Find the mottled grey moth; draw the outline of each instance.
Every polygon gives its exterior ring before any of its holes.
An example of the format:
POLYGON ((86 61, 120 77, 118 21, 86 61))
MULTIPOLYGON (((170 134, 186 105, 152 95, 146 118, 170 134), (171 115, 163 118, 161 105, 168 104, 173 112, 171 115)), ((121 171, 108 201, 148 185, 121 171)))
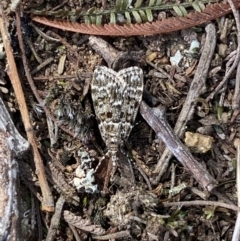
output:
POLYGON ((128 138, 133 126, 142 97, 143 89, 143 72, 141 68, 137 67, 130 67, 116 72, 113 70, 103 66, 98 66, 95 70, 93 74, 92 84, 91 88, 92 92, 92 97, 95 113, 99 124, 99 128, 102 138, 106 144, 112 159, 113 165, 114 167, 116 164, 118 148, 122 145, 122 142, 128 138))

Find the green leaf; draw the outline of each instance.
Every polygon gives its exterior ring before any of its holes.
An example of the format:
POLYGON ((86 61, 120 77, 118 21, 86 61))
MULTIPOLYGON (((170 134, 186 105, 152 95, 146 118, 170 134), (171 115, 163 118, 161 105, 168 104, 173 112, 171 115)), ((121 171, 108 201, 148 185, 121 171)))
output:
POLYGON ((116 24, 116 17, 115 13, 112 12, 110 15, 110 23, 116 24))
POLYGON ((198 4, 202 11, 205 9, 205 5, 200 1, 198 4))
POLYGON ((155 4, 155 0, 150 0, 149 3, 148 7, 149 6, 150 7, 154 5, 155 4))
POLYGON ((127 9, 129 4, 128 0, 116 0, 115 9, 117 11, 123 11, 127 9))
POLYGON ((95 15, 94 17, 95 7, 93 7, 87 10, 88 18, 89 19, 85 18, 85 21, 89 22, 87 23, 95 24, 96 20, 95 15))
POLYGON ((183 15, 183 16, 187 16, 187 14, 188 14, 186 9, 182 6, 179 6, 180 9, 183 15))
POLYGON ((175 11, 178 16, 182 17, 187 15, 187 13, 186 9, 182 6, 173 6, 173 10, 175 11))
POLYGON ((54 14, 56 17, 60 17, 65 16, 63 14, 63 10, 59 10, 54 14))
MULTIPOLYGON (((78 9, 73 12, 76 12, 71 15, 74 15, 75 13, 75 17, 76 15, 79 19, 80 15, 82 15, 84 13, 82 9, 78 9)), ((70 13, 71 13, 71 12, 70 11, 70 13)))
POLYGON ((126 10, 127 9, 129 5, 129 1, 127 0, 123 0, 122 5, 121 11, 122 10, 126 10))
POLYGON ((96 24, 96 18, 93 14, 91 17, 90 15, 90 20, 91 24, 96 24))
POLYGON ((124 15, 125 13, 125 19, 126 17, 127 24, 131 24, 131 17, 129 12, 125 12, 124 15))
POLYGON ((100 15, 97 15, 96 18, 96 25, 102 25, 102 17, 104 16, 100 15))
POLYGON ((222 120, 223 107, 222 106, 218 106, 217 109, 217 115, 219 120, 222 120))
POLYGON ((141 23, 142 21, 142 20, 138 12, 136 11, 132 11, 133 17, 134 15, 135 20, 137 23, 141 23))
POLYGON ((77 22, 77 17, 75 16, 70 16, 70 21, 74 23, 77 22))
POLYGON ((157 6, 162 4, 162 0, 157 0, 155 5, 157 5, 157 6))
POLYGON ((84 23, 86 24, 90 24, 91 23, 90 19, 87 15, 85 16, 84 17, 84 23))
POLYGON ((134 8, 138 8, 142 6, 142 4, 143 0, 137 0, 134 5, 134 8))
POLYGON ((139 10, 139 13, 143 22, 147 22, 148 20, 146 13, 142 10, 139 10))
POLYGON ((122 7, 122 0, 116 0, 115 9, 117 11, 121 11, 122 7))
POLYGON ((205 206, 207 207, 203 208, 204 214, 206 215, 206 219, 208 220, 212 218, 212 216, 213 218, 215 213, 216 207, 212 206, 205 206))
POLYGON ((173 6, 173 9, 178 16, 182 16, 182 13, 180 9, 179 10, 179 6, 173 6))
POLYGON ((147 17, 148 21, 151 22, 153 21, 153 17, 152 10, 150 9, 146 9, 146 12, 145 10, 147 17))
POLYGON ((195 11, 200 12, 201 12, 201 10, 198 4, 198 2, 193 2, 192 4, 192 8, 193 7, 195 11))
POLYGON ((192 3, 192 6, 194 9, 195 10, 198 12, 202 12, 205 8, 205 5, 200 1, 196 1, 192 3))
POLYGON ((95 7, 91 7, 93 8, 88 9, 87 12, 89 15, 93 14, 95 11, 95 7))

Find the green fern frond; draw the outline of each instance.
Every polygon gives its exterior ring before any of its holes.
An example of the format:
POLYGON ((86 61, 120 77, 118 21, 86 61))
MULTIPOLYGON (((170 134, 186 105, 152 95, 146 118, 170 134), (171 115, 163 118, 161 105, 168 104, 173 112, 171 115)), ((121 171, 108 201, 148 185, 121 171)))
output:
POLYGON ((112 9, 103 10, 98 10, 94 7, 87 10, 88 11, 78 10, 72 12, 68 10, 49 11, 43 10, 39 11, 33 10, 30 12, 36 15, 45 15, 57 17, 64 17, 69 16, 73 19, 77 19, 82 18, 86 24, 95 24, 100 25, 107 20, 114 24, 119 23, 125 23, 130 24, 133 22, 139 23, 150 22, 154 21, 153 11, 158 11, 170 9, 173 9, 178 16, 187 16, 188 12, 187 8, 192 7, 196 11, 200 12, 204 10, 206 4, 210 3, 217 2, 217 0, 195 0, 197 1, 186 0, 186 2, 179 4, 162 4, 162 0, 149 0, 148 5, 142 6, 145 1, 141 0, 136 0, 134 6, 129 6, 129 0, 116 0, 115 5, 112 9), (72 18, 71 16, 76 16, 76 18, 72 18))

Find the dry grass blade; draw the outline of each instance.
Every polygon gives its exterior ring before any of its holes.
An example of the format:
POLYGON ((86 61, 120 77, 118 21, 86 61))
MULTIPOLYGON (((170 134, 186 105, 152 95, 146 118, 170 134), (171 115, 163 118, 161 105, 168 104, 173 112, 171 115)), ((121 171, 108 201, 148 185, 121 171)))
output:
MULTIPOLYGON (((229 4, 221 3, 211 4, 206 7, 203 12, 192 12, 185 17, 174 17, 161 21, 157 21, 150 23, 149 22, 140 24, 136 23, 136 24, 125 25, 121 26, 116 24, 106 24, 102 26, 97 25, 93 24, 73 23, 65 21, 53 20, 44 17, 36 16, 32 18, 35 21, 46 25, 64 30, 81 33, 95 35, 121 36, 153 35, 154 34, 171 32, 191 27, 202 24, 225 15, 230 12, 231 12, 231 8, 229 4)), ((236 8, 240 8, 240 1, 235 1, 236 8)))

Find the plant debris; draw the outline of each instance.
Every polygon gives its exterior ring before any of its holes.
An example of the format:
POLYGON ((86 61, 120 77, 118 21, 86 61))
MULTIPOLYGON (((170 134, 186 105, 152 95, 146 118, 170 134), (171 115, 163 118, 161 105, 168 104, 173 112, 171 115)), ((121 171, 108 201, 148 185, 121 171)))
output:
MULTIPOLYGON (((6 154, 9 164, 6 170, 20 170, 17 181, 12 177, 16 194, 6 192, 0 200, 16 200, 15 213, 6 213, 7 219, 0 215, 0 227, 4 220, 4 227, 16 227, 13 216, 19 212, 19 240, 143 240, 238 240, 240 187, 236 178, 239 173, 240 134, 239 85, 240 28, 238 8, 239 0, 205 4, 206 1, 189 2, 169 0, 131 1, 81 0, 59 1, 37 0, 32 2, 24 1, 1 1, 0 6, 0 82, 1 98, 13 121, 6 121, 6 115, 0 116, 5 122, 0 127, 1 156, 6 154), (121 88, 129 79, 124 75, 130 69, 132 81, 137 80, 133 70, 139 70, 143 79, 138 100, 134 102, 136 86, 128 85, 128 95, 123 97, 128 101, 121 105, 115 95, 126 92, 110 87, 121 81, 121 88), (17 155, 5 142, 11 136, 15 136, 13 125, 18 129, 17 138, 11 142, 16 146, 26 139, 32 147, 17 155), (74 32, 63 31, 70 20, 83 27, 88 22, 86 35, 70 29, 74 32), (52 17, 41 24, 34 22, 27 16, 31 14, 41 13, 52 17), (102 125, 102 112, 96 109, 99 104, 104 111, 105 126, 118 128, 108 132, 108 140, 104 139, 102 125), (184 16, 192 11, 186 23, 195 27, 197 15, 203 24, 193 28, 183 29, 184 16), (94 82, 94 93, 92 86, 95 70, 105 70, 104 75, 99 71, 97 82, 104 77, 104 86, 94 82), (107 89, 115 102, 106 105, 103 92, 110 83, 107 89), (111 34, 101 37, 92 35, 91 28, 103 34, 110 29, 111 34), (163 24, 168 25, 168 30, 158 35, 156 31, 163 24), (57 29, 51 26, 51 21, 63 24, 57 29), (109 73, 114 73, 114 80, 109 81, 109 73), (111 112, 118 105, 119 112, 111 112), (212 19, 212 23, 205 23, 207 19, 212 19), (109 147, 115 159, 108 152, 109 147)), ((4 234, 13 234, 15 230, 8 228, 4 234)), ((35 15, 34 20, 45 18, 35 15)))

